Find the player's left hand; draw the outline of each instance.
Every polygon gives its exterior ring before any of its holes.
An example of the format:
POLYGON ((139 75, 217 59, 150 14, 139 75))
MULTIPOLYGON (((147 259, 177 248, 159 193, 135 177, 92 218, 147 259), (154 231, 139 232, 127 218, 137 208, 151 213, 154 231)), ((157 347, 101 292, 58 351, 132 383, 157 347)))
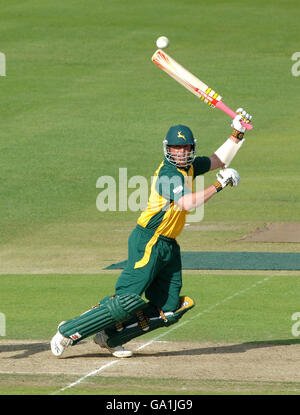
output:
POLYGON ((238 186, 240 182, 240 176, 238 172, 234 169, 230 168, 224 168, 217 173, 217 180, 222 187, 223 188, 229 185, 230 186, 238 186))
POLYGON ((250 123, 252 119, 252 116, 246 112, 243 108, 238 108, 236 111, 236 116, 233 120, 231 126, 232 127, 237 131, 244 133, 246 130, 246 128, 242 126, 241 121, 248 123, 250 123))

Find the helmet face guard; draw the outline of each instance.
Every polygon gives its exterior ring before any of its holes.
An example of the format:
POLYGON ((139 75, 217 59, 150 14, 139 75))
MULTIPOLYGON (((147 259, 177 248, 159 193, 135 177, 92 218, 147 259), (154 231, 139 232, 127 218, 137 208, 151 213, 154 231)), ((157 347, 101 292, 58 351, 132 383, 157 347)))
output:
POLYGON ((185 168, 191 165, 194 160, 196 156, 196 139, 194 139, 194 144, 193 144, 190 152, 189 153, 182 156, 177 155, 176 157, 177 161, 174 160, 171 152, 169 148, 171 146, 170 145, 167 140, 163 140, 163 145, 164 155, 168 162, 176 167, 181 168, 185 168))
POLYGON ((192 163, 195 158, 196 154, 196 141, 190 128, 184 125, 175 125, 170 128, 163 143, 163 147, 165 158, 173 165, 179 168, 186 168, 192 163), (174 159, 169 147, 172 146, 188 146, 189 144, 191 147, 191 151, 187 154, 186 154, 181 157, 176 155, 176 162, 174 159))

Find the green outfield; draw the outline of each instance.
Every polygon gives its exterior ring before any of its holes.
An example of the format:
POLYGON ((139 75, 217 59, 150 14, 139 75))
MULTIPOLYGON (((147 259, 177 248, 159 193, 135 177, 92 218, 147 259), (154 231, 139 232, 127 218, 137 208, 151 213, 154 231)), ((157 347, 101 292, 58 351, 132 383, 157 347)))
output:
MULTIPOLYGON (((84 352, 56 363, 50 355, 48 343, 59 322, 82 312, 113 291, 118 272, 103 271, 110 264, 125 260, 127 256, 127 239, 139 213, 132 211, 98 211, 95 201, 101 190, 95 186, 99 177, 112 176, 119 192, 119 168, 127 168, 127 177, 142 176, 149 180, 163 158, 162 141, 169 127, 179 123, 189 125, 197 139, 197 154, 210 156, 231 133, 230 118, 218 109, 212 110, 156 67, 151 61, 157 36, 165 35, 170 39, 169 54, 221 94, 226 104, 233 109, 243 106, 253 115, 254 129, 248 133, 243 147, 231 165, 241 174, 241 185, 237 188, 224 190, 207 203, 200 229, 185 230, 178 239, 183 251, 299 252, 299 242, 249 242, 242 238, 269 223, 300 223, 299 131, 300 78, 292 74, 292 55, 299 50, 299 6, 297 0, 253 1, 247 5, 236 0, 207 2, 203 0, 166 0, 150 2, 143 0, 74 0, 43 2, 32 0, 0 0, 0 51, 6 57, 6 76, 0 76, 1 105, 0 110, 0 313, 6 317, 5 335, 0 331, 0 394, 146 394, 220 394, 225 393, 300 394, 300 378, 293 369, 297 356, 298 337, 292 334, 293 314, 300 311, 298 293, 300 272, 242 272, 184 271, 184 293, 194 298, 197 306, 182 318, 183 324, 173 330, 150 333, 139 339, 138 346, 157 338, 157 344, 173 350, 144 349, 131 361, 147 361, 149 376, 129 374, 123 361, 122 370, 91 376, 73 388, 61 389, 105 363, 111 357, 101 355, 98 363, 95 349, 84 352), (180 383, 178 373, 165 373, 165 377, 154 376, 158 364, 168 360, 168 367, 175 367, 178 356, 178 368, 187 356, 191 375, 180 383), (56 367, 43 371, 43 362, 56 367), (26 341, 36 344, 37 350, 29 348, 26 341), (176 342, 187 352, 182 354, 176 342)), ((215 171, 205 175, 205 186, 215 181, 215 171)), ((128 188, 128 196, 137 189, 128 188)))
MULTIPOLYGON (((7 327, 7 339, 19 340, 10 350, 10 357, 21 361, 42 353, 53 366, 47 375, 40 368, 35 375, 29 371, 0 374, 0 394, 50 394, 54 393, 89 394, 208 394, 212 393, 263 394, 275 394, 300 393, 300 382, 291 381, 242 380, 230 379, 230 382, 220 379, 203 379, 201 375, 195 379, 169 379, 163 376, 158 378, 146 376, 128 378, 122 370, 116 382, 115 376, 90 377, 72 389, 65 391, 59 390, 81 377, 70 373, 53 375, 57 359, 49 355, 49 338, 53 332, 56 322, 76 316, 98 301, 97 291, 103 295, 111 293, 117 276, 113 274, 101 274, 97 275, 1 275, 1 307, 6 311, 7 327), (38 341, 35 349, 22 342, 25 338, 38 341)), ((217 275, 193 273, 184 276, 184 292, 188 292, 196 301, 196 307, 181 320, 182 326, 163 329, 144 335, 141 341, 145 344, 153 339, 159 341, 188 343, 187 357, 195 355, 201 368, 201 359, 206 355, 223 354, 225 359, 232 353, 236 355, 243 354, 247 360, 247 353, 258 350, 268 353, 279 347, 289 349, 291 360, 294 352, 291 348, 299 343, 298 339, 292 335, 292 314, 299 309, 297 294, 300 282, 298 277, 274 274, 264 275, 217 275)), ((82 360, 94 357, 96 349, 94 353, 76 354, 82 360)), ((165 359, 163 349, 157 352, 157 359, 165 359)), ((1 354, 8 351, 7 346, 0 343, 1 354)), ((38 365, 46 365, 47 361, 41 360, 38 365)), ((104 358, 99 355, 99 367, 104 358)), ((180 352, 171 351, 170 355, 178 353, 180 358, 180 352)), ((111 362, 109 355, 104 362, 111 362)), ((141 359, 146 357, 137 353, 141 359)), ((69 365, 73 364, 71 359, 69 365)))
MULTIPOLYGON (((184 291, 195 299, 196 307, 185 316, 181 321, 191 320, 188 324, 167 334, 167 340, 192 341, 240 341, 244 342, 257 341, 278 341, 291 339, 292 315, 298 308, 298 299, 296 293, 300 285, 299 278, 271 274, 267 276, 255 275, 210 275, 201 275, 201 272, 184 275, 184 291)), ((80 314, 98 302, 101 297, 108 295, 113 291, 116 275, 100 275, 39 275, 33 276, 1 275, 1 307, 6 311, 7 327, 7 338, 20 339, 47 339, 55 328, 55 322, 59 322, 64 319, 68 319, 80 314)), ((142 337, 143 342, 165 332, 163 328, 142 337)))

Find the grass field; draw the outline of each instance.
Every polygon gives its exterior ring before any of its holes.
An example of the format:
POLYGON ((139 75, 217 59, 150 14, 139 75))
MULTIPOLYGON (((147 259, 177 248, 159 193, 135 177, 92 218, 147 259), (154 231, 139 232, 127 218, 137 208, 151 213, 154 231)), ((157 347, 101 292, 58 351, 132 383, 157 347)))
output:
MULTIPOLYGON (((226 104, 234 109, 243 105, 253 116, 254 129, 247 134, 246 142, 231 166, 239 171, 242 181, 238 189, 226 189, 206 205, 203 223, 215 229, 182 233, 179 239, 182 250, 299 252, 299 244, 241 242, 242 237, 269 223, 300 222, 299 130, 300 78, 292 75, 292 55, 299 50, 299 6, 296 0, 254 1, 246 5, 236 0, 207 2, 195 0, 165 0, 158 2, 111 0, 70 0, 45 3, 35 0, 0 0, 0 51, 6 56, 6 76, 0 76, 1 105, 0 154, 1 177, 0 194, 0 311, 6 318, 6 334, 0 337, 0 394, 113 394, 300 394, 300 379, 296 372, 298 339, 291 334, 293 313, 300 311, 298 296, 300 272, 184 272, 184 292, 196 299, 197 306, 182 320, 184 324, 169 332, 159 330, 140 339, 137 347, 158 337, 157 341, 139 352, 131 364, 139 374, 129 373, 129 362, 122 362, 63 391, 64 387, 112 359, 107 355, 100 355, 98 362, 95 349, 85 350, 56 363, 50 355, 48 343, 60 321, 82 312, 106 295, 111 294, 118 274, 103 270, 108 265, 127 258, 127 239, 139 213, 130 211, 100 212, 96 209, 97 179, 102 176, 113 176, 118 184, 119 168, 127 168, 128 178, 138 175, 150 179, 162 158, 162 141, 169 126, 180 123, 189 125, 197 138, 197 153, 210 156, 231 133, 229 117, 217 109, 213 111, 157 68, 151 61, 157 36, 166 35, 171 40, 168 53, 220 93, 226 104), (178 373, 166 373, 165 377, 154 376, 156 368, 165 359, 171 368, 189 362, 192 377, 179 380, 178 373), (138 371, 138 361, 146 365, 148 376, 138 371), (163 352, 158 347, 172 348, 163 352)), ((215 180, 215 171, 204 176, 206 186, 215 180)))
MULTIPOLYGON (((208 309, 213 308, 204 318, 196 317, 193 321, 193 330, 187 325, 168 334, 168 340, 191 341, 239 341, 247 342, 262 340, 287 340, 291 338, 292 314, 297 311, 298 303, 297 293, 300 283, 299 278, 271 274, 267 276, 238 274, 234 275, 201 275, 201 271, 193 274, 186 273, 184 277, 184 291, 194 298, 198 305, 187 315, 191 318, 208 309), (234 295, 236 296, 222 303, 223 300, 234 295)), ((1 275, 1 306, 6 311, 7 325, 7 337, 15 339, 47 339, 55 321, 72 318, 98 302, 100 298, 110 294, 113 290, 117 275, 98 274, 100 275, 22 275, 1 275), (25 299, 30 299, 27 305, 25 299)), ((143 340, 151 339, 158 333, 164 333, 164 329, 143 336, 143 340)))
MULTIPOLYGON (((137 352, 137 360, 144 360, 147 368, 148 360, 164 360, 169 356, 180 364, 183 358, 188 369, 188 359, 196 358, 200 369, 207 366, 205 359, 222 358, 226 362, 230 358, 231 364, 240 365, 239 359, 252 365, 251 353, 265 353, 271 367, 278 348, 282 360, 280 365, 275 361, 273 381, 264 377, 264 361, 257 360, 258 379, 235 378, 236 374, 234 368, 228 379, 213 378, 191 373, 190 377, 181 379, 164 376, 156 377, 146 371, 143 376, 125 376, 129 366, 140 363, 121 362, 121 371, 116 379, 114 372, 104 373, 104 377, 89 376, 77 385, 64 391, 65 387, 79 380, 81 375, 71 372, 62 373, 61 362, 52 356, 49 350, 49 337, 54 328, 54 323, 66 318, 71 318, 86 310, 87 305, 98 302, 97 290, 103 295, 112 292, 117 274, 91 275, 1 275, 1 306, 6 311, 7 325, 7 339, 16 339, 10 347, 0 342, 0 351, 4 354, 0 379, 0 394, 7 394, 134 394, 275 394, 300 393, 300 382, 292 378, 288 381, 285 374, 279 375, 278 371, 283 363, 288 363, 287 375, 299 361, 297 349, 299 341, 292 334, 292 315, 298 308, 299 277, 275 274, 263 275, 201 275, 196 273, 184 275, 184 290, 196 300, 197 305, 183 321, 183 325, 167 329, 161 329, 143 336, 143 345, 157 339, 157 351, 146 353, 137 352), (178 341, 183 350, 166 352, 164 347, 178 341), (7 358, 11 360, 11 368, 19 367, 19 371, 6 371, 10 366, 7 362, 7 358), (284 361, 285 348, 290 358, 284 361), (36 342, 26 344, 26 338, 36 342), (45 372, 44 367, 50 367, 45 372)), ((111 364, 111 358, 86 347, 90 347, 88 342, 76 353, 76 348, 66 357, 67 365, 73 366, 72 359, 76 358, 86 371, 84 376, 90 373, 89 366, 85 368, 84 361, 92 360, 95 370, 105 364, 111 364)), ((266 374, 271 370, 267 365, 266 374)))

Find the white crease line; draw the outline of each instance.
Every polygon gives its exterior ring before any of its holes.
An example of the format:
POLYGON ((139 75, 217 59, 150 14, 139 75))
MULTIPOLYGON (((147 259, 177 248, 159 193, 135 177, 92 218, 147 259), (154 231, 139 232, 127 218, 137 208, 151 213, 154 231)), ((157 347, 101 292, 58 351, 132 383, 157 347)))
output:
POLYGON ((157 336, 145 344, 137 348, 136 351, 138 351, 150 345, 159 339, 167 335, 172 331, 177 329, 190 322, 194 319, 214 309, 221 304, 222 304, 247 291, 252 288, 254 288, 259 284, 272 278, 272 276, 262 279, 261 280, 247 288, 240 291, 232 295, 227 297, 214 305, 209 307, 187 320, 181 323, 176 325, 165 332, 158 336, 157 336))
MULTIPOLYGON (((218 306, 226 302, 239 295, 243 294, 248 291, 252 288, 255 288, 258 284, 262 284, 265 281, 269 280, 274 276, 270 276, 263 279, 253 284, 249 287, 239 291, 234 294, 229 296, 204 310, 195 315, 189 319, 179 324, 178 323, 173 327, 169 329, 163 333, 155 337, 148 342, 138 347, 135 351, 139 351, 152 344, 163 337, 167 336, 171 332, 185 325, 190 322, 194 319, 214 309, 218 306)), ((77 385, 84 380, 93 375, 96 374, 118 362, 122 361, 124 359, 117 359, 119 360, 114 360, 106 364, 95 370, 80 378, 76 381, 57 391, 51 394, 56 394, 66 390, 77 385)))
POLYGON ((110 362, 91 372, 84 376, 80 378, 76 381, 66 386, 55 392, 51 393, 51 395, 59 393, 75 386, 87 378, 102 371, 103 370, 113 365, 114 364, 119 362, 121 360, 114 360, 110 362))

